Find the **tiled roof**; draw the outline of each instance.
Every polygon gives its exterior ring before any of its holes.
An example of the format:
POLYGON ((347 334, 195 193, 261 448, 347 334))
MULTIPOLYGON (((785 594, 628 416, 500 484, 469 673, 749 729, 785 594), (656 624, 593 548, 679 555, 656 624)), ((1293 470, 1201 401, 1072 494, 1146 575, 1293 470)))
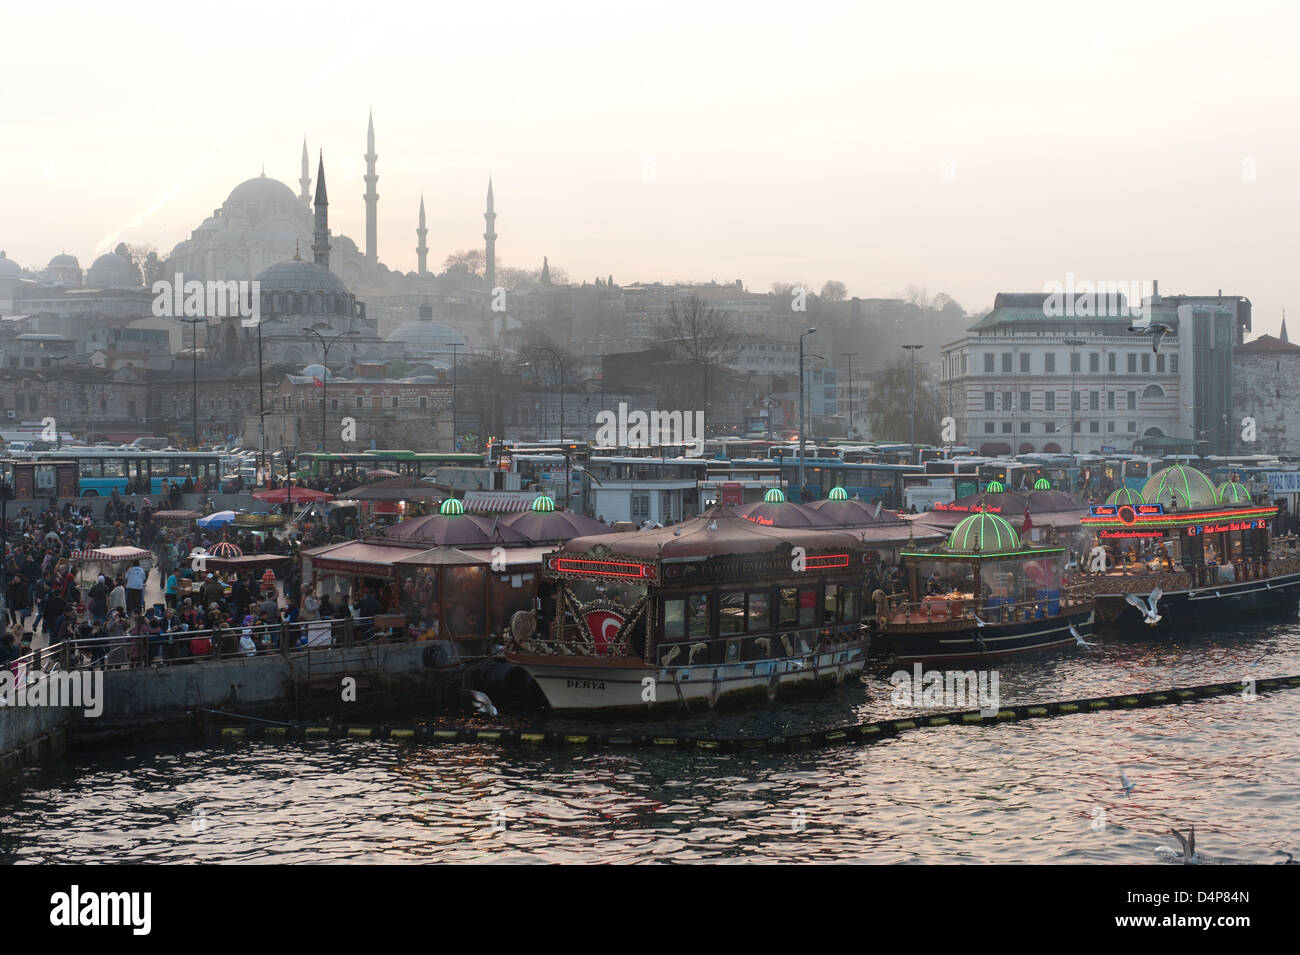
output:
POLYGON ((1300 352, 1300 345, 1283 342, 1277 337, 1265 334, 1234 349, 1234 354, 1291 353, 1300 352))

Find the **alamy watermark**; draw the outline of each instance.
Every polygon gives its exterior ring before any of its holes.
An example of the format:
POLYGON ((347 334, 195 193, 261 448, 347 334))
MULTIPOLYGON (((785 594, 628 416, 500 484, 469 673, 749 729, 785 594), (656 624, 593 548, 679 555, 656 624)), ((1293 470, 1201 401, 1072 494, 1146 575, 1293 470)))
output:
POLYGON ((61 707, 82 708, 84 717, 95 718, 103 714, 103 670, 66 671, 58 670, 50 673, 34 672, 24 668, 16 674, 9 669, 0 670, 0 707, 61 707))
POLYGON ((889 680, 894 689, 891 695, 891 703, 896 706, 923 707, 945 707, 957 709, 978 709, 983 717, 995 716, 1000 709, 1000 679, 998 670, 940 671, 933 670, 923 671, 921 663, 915 663, 911 674, 904 670, 894 671, 889 680))
POLYGON ((240 317, 243 327, 256 327, 260 322, 260 282, 253 280, 192 280, 186 281, 182 273, 176 273, 174 281, 164 279, 153 283, 152 290, 155 296, 152 308, 155 317, 182 318, 213 318, 240 317))
POLYGON ((1150 318, 1150 299, 1154 294, 1154 284, 1149 281, 1098 281, 1077 281, 1074 273, 1067 273, 1065 282, 1050 281, 1044 284, 1043 291, 1048 294, 1043 304, 1043 315, 1048 318, 1137 317, 1150 318))
POLYGON ((597 428, 596 445, 607 447, 648 448, 660 445, 690 445, 685 456, 698 458, 704 454, 704 411, 628 411, 627 402, 620 402, 617 413, 611 410, 601 410, 596 417, 597 428))

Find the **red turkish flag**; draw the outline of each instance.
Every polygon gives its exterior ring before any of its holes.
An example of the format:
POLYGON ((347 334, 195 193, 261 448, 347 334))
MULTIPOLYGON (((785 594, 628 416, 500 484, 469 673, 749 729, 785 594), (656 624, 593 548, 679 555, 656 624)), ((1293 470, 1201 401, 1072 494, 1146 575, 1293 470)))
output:
POLYGON ((323 381, 319 378, 313 376, 313 385, 316 387, 323 387, 323 381))
POLYGON ((594 641, 597 653, 602 655, 606 653, 608 644, 616 638, 624 623, 624 618, 620 615, 608 610, 595 610, 586 614, 586 622, 594 641))

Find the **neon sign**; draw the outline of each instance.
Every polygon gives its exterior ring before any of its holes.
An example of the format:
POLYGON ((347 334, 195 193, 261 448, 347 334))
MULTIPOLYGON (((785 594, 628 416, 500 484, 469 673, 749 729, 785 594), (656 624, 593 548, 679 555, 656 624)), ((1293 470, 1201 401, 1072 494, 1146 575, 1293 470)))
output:
POLYGON ((834 555, 810 556, 805 558, 805 569, 825 569, 850 566, 850 559, 848 554, 832 554, 834 555))
POLYGON ((961 512, 982 512, 999 513, 1003 510, 1001 506, 987 505, 964 505, 948 504, 940 502, 933 505, 932 510, 940 511, 961 512))
POLYGON ((1138 530, 1127 531, 1115 530, 1103 530, 1099 532, 1099 538, 1109 540, 1124 539, 1147 538, 1161 538, 1165 537, 1165 532, 1160 530, 1152 530, 1148 531, 1138 530))
POLYGON ((588 575, 611 576, 638 579, 646 579, 651 577, 650 568, 638 563, 588 560, 568 558, 555 558, 550 563, 550 569, 555 571, 588 575))
POLYGON ((1262 530, 1267 528, 1267 522, 1262 519, 1257 520, 1239 521, 1214 525, 1199 525, 1190 527, 1186 530, 1190 536, 1246 530, 1262 530))

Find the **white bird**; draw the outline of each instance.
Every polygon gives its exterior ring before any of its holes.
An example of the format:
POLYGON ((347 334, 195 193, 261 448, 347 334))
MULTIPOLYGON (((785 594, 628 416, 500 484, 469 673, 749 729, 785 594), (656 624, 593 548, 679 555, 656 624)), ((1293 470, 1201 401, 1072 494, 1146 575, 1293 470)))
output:
POLYGON ((1170 833, 1174 835, 1178 840, 1182 848, 1181 860, 1183 864, 1192 865, 1199 864, 1199 859, 1196 853, 1195 846, 1195 829, 1192 825, 1186 838, 1177 830, 1170 829, 1170 833))
POLYGON ((669 666, 680 654, 681 650, 681 646, 675 646, 670 648, 661 661, 661 666, 669 666))
POLYGON ((1088 647, 1095 646, 1095 644, 1086 641, 1079 632, 1074 624, 1072 622, 1069 626, 1069 630, 1071 634, 1075 639, 1078 646, 1083 647, 1088 647))
POLYGON ((688 664, 694 664, 698 652, 707 651, 708 645, 703 642, 699 642, 690 646, 689 651, 688 664))
POLYGON ((982 628, 986 626, 986 622, 984 621, 976 615, 972 614, 974 620, 978 628, 982 628))
POLYGON ((1161 621, 1162 617, 1157 611, 1157 605, 1164 592, 1157 586, 1145 600, 1140 596, 1133 594, 1125 594, 1125 601, 1136 608, 1143 614, 1145 623, 1149 626, 1155 626, 1161 621))
POLYGON ((883 499, 878 501, 874 510, 872 513, 872 520, 878 518, 883 507, 883 499))
POLYGON ((481 691, 477 690, 469 690, 468 694, 475 709, 480 714, 490 718, 494 718, 498 716, 498 710, 487 695, 481 691))
POLYGON ((787 656, 793 656, 794 652, 793 645, 788 634, 782 634, 780 637, 781 641, 787 656))
POLYGON ((1122 787, 1122 791, 1125 792, 1126 798, 1130 796, 1136 784, 1129 780, 1125 773, 1122 770, 1120 774, 1120 779, 1122 787))

